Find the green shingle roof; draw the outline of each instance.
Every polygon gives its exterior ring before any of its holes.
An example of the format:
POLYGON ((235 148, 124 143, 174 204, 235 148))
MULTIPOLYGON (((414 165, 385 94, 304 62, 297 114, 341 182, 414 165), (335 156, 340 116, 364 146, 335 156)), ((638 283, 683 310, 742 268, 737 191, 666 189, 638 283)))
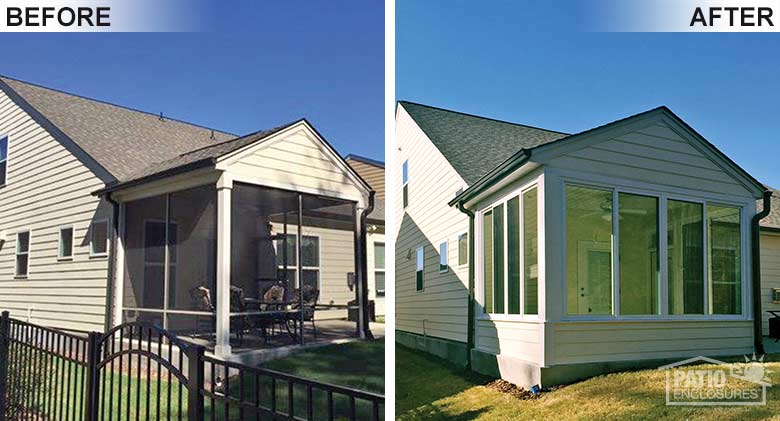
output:
POLYGON ((474 183, 509 157, 522 149, 528 149, 569 136, 565 133, 537 128, 529 126, 492 119, 405 101, 398 102, 410 115, 463 179, 470 185, 474 183))

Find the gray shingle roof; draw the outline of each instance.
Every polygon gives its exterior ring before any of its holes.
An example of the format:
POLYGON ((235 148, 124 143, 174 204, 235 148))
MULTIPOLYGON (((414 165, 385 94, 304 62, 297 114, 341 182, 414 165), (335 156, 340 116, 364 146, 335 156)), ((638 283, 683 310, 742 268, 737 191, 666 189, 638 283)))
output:
POLYGON ((565 133, 537 128, 438 108, 404 101, 399 102, 464 180, 471 185, 521 149, 527 149, 558 140, 570 135, 565 133))
MULTIPOLYGON (((760 226, 767 228, 780 230, 780 191, 779 191, 768 186, 766 186, 768 190, 772 191, 771 203, 770 204, 770 213, 760 221, 760 226)), ((760 212, 763 208, 763 200, 757 200, 757 211, 760 212)))
POLYGON ((168 118, 160 119, 160 116, 78 96, 6 77, 0 77, 17 94, 61 131, 119 181, 126 181, 143 169, 160 162, 175 159, 185 152, 233 139, 235 135, 168 118))

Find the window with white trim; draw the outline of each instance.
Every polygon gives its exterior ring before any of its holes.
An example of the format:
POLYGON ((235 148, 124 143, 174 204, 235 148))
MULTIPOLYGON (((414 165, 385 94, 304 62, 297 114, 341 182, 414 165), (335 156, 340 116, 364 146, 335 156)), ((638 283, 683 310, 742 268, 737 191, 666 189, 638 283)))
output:
POLYGON ((29 263, 30 241, 30 231, 23 231, 17 233, 16 243, 15 274, 16 277, 27 277, 29 274, 29 263))
POLYGON ((424 247, 420 247, 416 249, 416 277, 415 275, 416 283, 416 291, 422 291, 424 287, 424 247))
MULTIPOLYGON (((530 186, 495 203, 481 214, 481 223, 482 293, 484 313, 489 314, 534 315, 538 314, 538 273, 537 192, 536 186, 530 186)), ((468 238, 464 234, 459 248, 466 254, 468 238)))
POLYGON ((463 266, 468 264, 468 233, 463 233, 458 236, 458 265, 463 266))
POLYGON ((408 160, 405 160, 402 165, 402 188, 403 208, 405 209, 408 205, 408 160))
POLYGON ((380 297, 385 295, 385 243, 374 242, 374 272, 376 295, 380 297))
MULTIPOLYGON (((301 281, 304 286, 309 286, 316 290, 320 290, 320 239, 318 236, 302 235, 302 241, 301 254, 302 272, 301 281)), ((287 279, 291 285, 298 285, 296 245, 297 245, 297 234, 278 234, 275 240, 275 247, 277 251, 278 269, 283 278, 287 279), (286 256, 287 260, 286 265, 281 256, 285 237, 287 246, 286 256)))
POLYGON ((439 250, 440 256, 439 269, 439 273, 445 273, 449 270, 448 255, 448 243, 449 242, 445 241, 439 244, 439 250))
POLYGON ((108 249, 108 239, 109 237, 108 233, 109 227, 108 220, 102 220, 93 222, 90 229, 90 255, 94 257, 106 256, 108 249))
POLYGON ((74 235, 74 231, 72 226, 70 227, 62 227, 59 229, 58 242, 58 258, 61 260, 68 260, 73 257, 74 235))
POLYGON ((684 201, 656 195, 619 191, 615 189, 565 184, 565 235, 567 311, 568 315, 625 315, 629 316, 676 315, 742 315, 742 207, 699 200, 684 201), (665 238, 660 237, 661 215, 666 226, 665 238), (660 258, 665 254, 667 262, 665 274, 661 269, 660 258))
POLYGON ((8 143, 8 136, 3 136, 5 137, 0 138, 0 186, 4 186, 7 181, 7 165, 8 143))

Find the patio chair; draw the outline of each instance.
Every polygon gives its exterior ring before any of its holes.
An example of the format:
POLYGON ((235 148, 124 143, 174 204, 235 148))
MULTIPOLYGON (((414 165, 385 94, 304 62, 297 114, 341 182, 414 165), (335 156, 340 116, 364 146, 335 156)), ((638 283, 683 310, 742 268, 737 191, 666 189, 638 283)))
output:
POLYGON ((200 336, 201 327, 204 320, 207 324, 206 329, 211 330, 216 325, 215 308, 212 300, 210 291, 207 287, 202 285, 202 286, 193 287, 189 291, 191 302, 191 307, 197 311, 208 312, 212 314, 208 316, 200 315, 195 315, 195 326, 194 337, 200 336))
MULTIPOLYGON (((315 322, 315 312, 320 293, 320 290, 315 288, 310 285, 303 285, 303 305, 302 309, 303 317, 303 321, 310 321, 312 325, 314 339, 316 342, 317 332, 315 322)), ((293 295, 295 300, 298 299, 299 290, 296 288, 293 295)), ((298 301, 293 301, 292 308, 297 309, 299 305, 298 301)), ((301 334, 303 331, 303 325, 301 325, 301 334)))
MULTIPOLYGON (((247 307, 243 289, 235 285, 231 285, 230 290, 230 312, 243 313, 247 311, 247 307)), ((231 317, 230 327, 235 330, 238 346, 242 346, 244 334, 248 327, 247 319, 246 315, 242 315, 238 316, 231 317)))

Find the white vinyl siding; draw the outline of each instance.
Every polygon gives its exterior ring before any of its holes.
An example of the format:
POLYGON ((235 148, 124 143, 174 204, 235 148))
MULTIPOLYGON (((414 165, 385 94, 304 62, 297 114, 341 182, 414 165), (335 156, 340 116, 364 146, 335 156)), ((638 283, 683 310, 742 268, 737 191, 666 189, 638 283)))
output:
POLYGON ((761 291, 762 313, 763 322, 762 325, 763 335, 769 335, 768 320, 772 315, 766 312, 769 310, 780 311, 780 303, 773 302, 773 288, 780 288, 780 233, 769 232, 763 231, 760 236, 761 276, 761 291))
POLYGON ((439 241, 456 237, 468 230, 468 219, 466 215, 447 204, 456 190, 466 184, 440 152, 403 108, 399 105, 397 114, 396 135, 396 146, 401 149, 396 155, 395 168, 401 169, 403 162, 408 159, 425 165, 408 165, 409 180, 414 180, 414 188, 409 190, 409 205, 404 211, 401 194, 403 181, 401 171, 394 171, 390 187, 399 192, 394 203, 387 205, 395 207, 397 235, 395 245, 395 268, 396 328, 402 331, 457 341, 465 343, 467 339, 468 265, 453 267, 446 273, 439 273, 437 269, 439 264, 437 249, 439 241), (425 290, 416 292, 415 277, 415 249, 421 245, 425 246, 425 290))
POLYGON ((0 133, 9 137, 7 156, 7 184, 0 191, 0 229, 8 231, 10 242, 0 249, 0 308, 11 311, 11 316, 54 327, 102 331, 104 324, 108 270, 108 259, 90 260, 87 233, 92 220, 105 219, 111 215, 111 206, 90 194, 105 185, 70 152, 8 98, 4 93, 0 92, 0 133), (16 246, 14 233, 28 228, 31 232, 29 263, 28 279, 15 279, 16 246), (59 261, 59 229, 63 226, 74 226, 74 251, 72 261, 59 261))

